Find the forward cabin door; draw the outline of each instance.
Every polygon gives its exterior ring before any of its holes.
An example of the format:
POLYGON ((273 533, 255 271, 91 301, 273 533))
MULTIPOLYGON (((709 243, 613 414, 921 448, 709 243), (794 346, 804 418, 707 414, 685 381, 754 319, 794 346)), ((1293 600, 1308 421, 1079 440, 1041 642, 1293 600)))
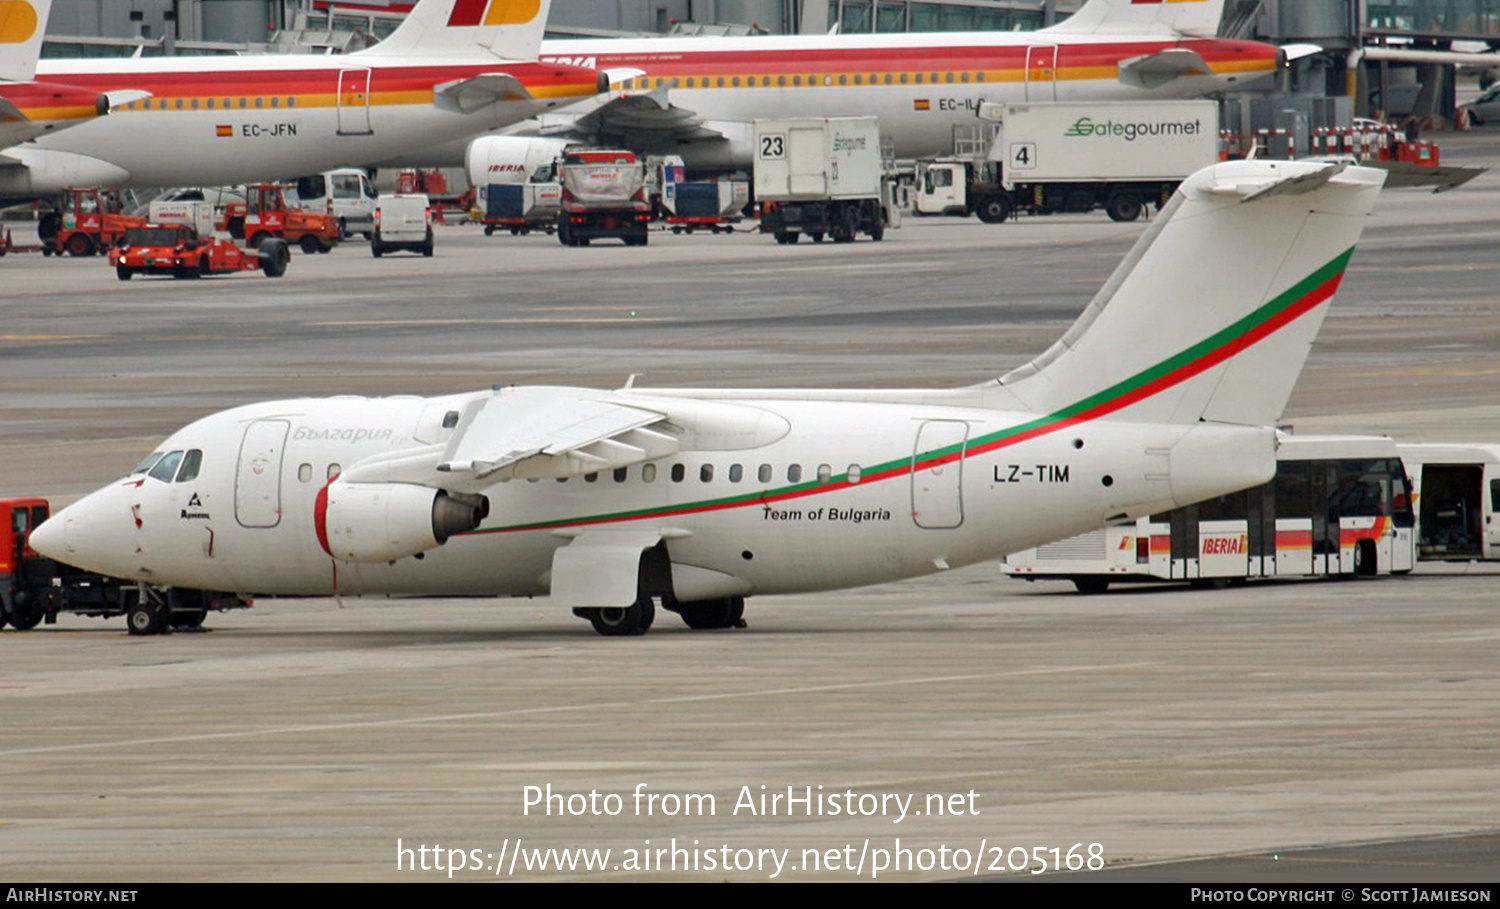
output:
POLYGON ((235 510, 238 523, 247 528, 268 528, 277 526, 281 518, 281 482, 282 462, 289 425, 285 420, 266 419, 253 422, 246 428, 239 454, 235 491, 235 510))

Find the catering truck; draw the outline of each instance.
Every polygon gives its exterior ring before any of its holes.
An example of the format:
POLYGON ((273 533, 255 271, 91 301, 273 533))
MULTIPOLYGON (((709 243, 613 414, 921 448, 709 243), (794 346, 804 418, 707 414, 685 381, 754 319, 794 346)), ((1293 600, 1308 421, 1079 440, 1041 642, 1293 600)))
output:
POLYGON ((1103 208, 1114 221, 1134 221, 1151 205, 1161 208, 1184 177, 1218 160, 1218 117, 1214 101, 1154 101, 1005 104, 981 104, 980 116, 1002 124, 985 158, 947 157, 918 163, 915 211, 919 214, 977 214, 982 221, 999 224, 1015 213, 1087 212, 1103 208))
POLYGON ((754 187, 756 200, 762 205, 761 231, 773 233, 778 243, 795 243, 803 233, 818 243, 827 235, 837 242, 851 242, 861 233, 880 241, 889 222, 889 184, 883 164, 878 120, 874 117, 798 118, 755 121, 754 187))

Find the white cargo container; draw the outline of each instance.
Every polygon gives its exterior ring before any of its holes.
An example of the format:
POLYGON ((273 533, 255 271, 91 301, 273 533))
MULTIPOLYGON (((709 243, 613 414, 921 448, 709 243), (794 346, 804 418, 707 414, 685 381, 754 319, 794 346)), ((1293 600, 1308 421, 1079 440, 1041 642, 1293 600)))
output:
POLYGON ((794 243, 803 232, 819 242, 826 233, 839 242, 852 241, 859 232, 880 240, 887 224, 886 185, 877 117, 847 118, 798 118, 755 121, 755 196, 764 205, 771 202, 762 215, 762 230, 774 233, 779 243, 794 243))

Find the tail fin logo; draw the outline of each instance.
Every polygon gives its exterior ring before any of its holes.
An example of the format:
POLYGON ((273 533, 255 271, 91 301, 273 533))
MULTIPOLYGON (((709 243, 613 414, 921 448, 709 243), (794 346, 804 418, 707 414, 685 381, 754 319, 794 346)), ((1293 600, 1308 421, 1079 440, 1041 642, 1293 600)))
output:
POLYGON ((0 0, 0 44, 17 44, 25 42, 35 34, 38 26, 38 18, 35 10, 28 0, 0 0))
POLYGON ((539 13, 541 6, 540 0, 457 0, 446 24, 450 27, 468 27, 524 24, 533 20, 539 13))

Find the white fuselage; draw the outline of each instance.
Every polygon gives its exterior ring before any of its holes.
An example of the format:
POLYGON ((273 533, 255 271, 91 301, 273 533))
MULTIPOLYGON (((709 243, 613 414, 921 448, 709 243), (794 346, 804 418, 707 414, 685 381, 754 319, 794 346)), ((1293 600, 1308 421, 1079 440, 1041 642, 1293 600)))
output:
MULTIPOLYGON (((589 476, 496 482, 484 489, 490 514, 480 527, 415 557, 362 563, 332 559, 319 540, 318 493, 357 461, 445 441, 442 417, 488 392, 442 398, 311 399, 246 406, 198 421, 168 439, 159 451, 202 451, 202 469, 189 481, 168 482, 137 473, 60 512, 69 552, 90 554, 87 568, 152 583, 258 593, 319 594, 372 591, 435 594, 535 595, 548 593, 553 553, 584 531, 646 530, 664 538, 679 599, 828 589, 876 583, 964 565, 1081 531, 1108 518, 1150 512, 1187 495, 1214 495, 1264 480, 1275 467, 1271 432, 1259 428, 1069 422, 964 405, 961 391, 951 404, 933 403, 929 394, 784 400, 740 394, 718 404, 754 413, 762 429, 752 448, 681 422, 696 446, 669 458, 589 476), (1153 465, 1147 454, 1185 445, 1201 456, 1153 465), (249 439, 270 425, 275 443, 257 448, 249 439)), ((673 411, 672 393, 641 393, 642 405, 673 411)))
POLYGON ((502 62, 491 57, 429 58, 289 55, 253 57, 46 61, 41 68, 48 79, 96 92, 146 90, 152 97, 133 101, 96 120, 6 152, 25 167, 0 168, 0 197, 15 198, 51 193, 67 185, 213 185, 287 178, 340 166, 371 163, 436 142, 455 139, 508 124, 596 94, 598 77, 590 71, 560 64, 502 62), (533 96, 528 99, 497 100, 466 112, 435 103, 437 86, 498 70, 514 75, 533 96))

